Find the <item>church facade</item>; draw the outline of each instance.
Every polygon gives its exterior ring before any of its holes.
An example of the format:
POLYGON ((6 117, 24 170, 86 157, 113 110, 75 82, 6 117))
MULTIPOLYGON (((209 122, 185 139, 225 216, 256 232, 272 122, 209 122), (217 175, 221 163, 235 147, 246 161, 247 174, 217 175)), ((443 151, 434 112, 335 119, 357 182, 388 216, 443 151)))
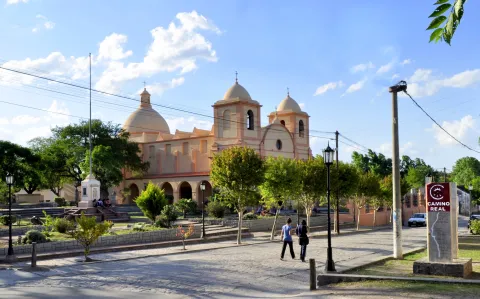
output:
POLYGON ((124 180, 115 190, 117 204, 131 204, 150 181, 161 187, 173 203, 183 198, 193 198, 201 207, 202 199, 206 200, 212 193, 212 184, 209 177, 211 160, 213 156, 224 149, 235 146, 244 146, 254 149, 260 156, 281 156, 294 159, 307 159, 312 156, 309 141, 309 115, 301 109, 297 102, 288 95, 279 104, 277 109, 268 116, 269 124, 261 127, 261 104, 253 99, 245 88, 236 81, 233 86, 229 88, 222 98, 212 105, 214 123, 210 131, 194 128, 191 132, 179 131, 171 132, 167 122, 152 106, 150 100, 151 96, 146 89, 140 94, 140 106, 124 123, 123 128, 130 133, 130 139, 139 144, 143 160, 149 162, 150 166, 148 172, 140 176, 124 171, 124 180), (207 185, 202 195, 200 188, 201 182, 207 185))

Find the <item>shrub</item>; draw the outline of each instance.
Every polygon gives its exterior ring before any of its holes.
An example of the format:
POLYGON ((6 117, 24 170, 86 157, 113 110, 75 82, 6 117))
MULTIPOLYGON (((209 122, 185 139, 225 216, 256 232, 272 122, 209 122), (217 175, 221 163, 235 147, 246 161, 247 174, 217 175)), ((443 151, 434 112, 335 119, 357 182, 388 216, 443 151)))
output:
POLYGON ((23 239, 23 243, 26 244, 31 244, 32 242, 41 243, 46 243, 47 241, 47 237, 41 232, 37 230, 31 230, 27 231, 25 236, 23 239))
POLYGON ((159 215, 161 216, 158 216, 156 221, 155 224, 156 226, 164 228, 169 228, 169 226, 167 216, 163 215, 159 215))
POLYGON ((255 214, 251 212, 249 213, 245 213, 247 214, 243 215, 243 220, 253 220, 258 219, 258 216, 255 214))
POLYGON ((474 235, 479 235, 480 233, 480 220, 473 220, 470 225, 470 229, 474 235))
POLYGON ((216 218, 223 218, 225 214, 225 211, 226 207, 222 202, 217 200, 218 201, 213 201, 209 202, 205 209, 206 209, 207 212, 209 216, 212 216, 216 218))
POLYGON ((176 208, 172 205, 166 205, 163 209, 161 215, 165 216, 168 222, 168 226, 170 227, 170 224, 176 220, 177 220, 178 217, 176 208))
POLYGON ((197 207, 197 203, 191 199, 181 199, 176 203, 175 204, 176 208, 183 213, 184 218, 185 218, 187 213, 193 213, 196 211, 197 207))
MULTIPOLYGON (((4 225, 8 225, 9 223, 9 216, 7 215, 2 215, 4 216, 0 216, 0 223, 4 225)), ((12 224, 16 222, 17 222, 17 217, 15 215, 11 215, 12 224)))
POLYGON ((99 223, 96 222, 96 217, 86 217, 82 211, 81 217, 77 220, 78 226, 74 233, 73 232, 73 237, 84 247, 84 251, 85 261, 89 261, 91 260, 88 256, 90 251, 90 247, 99 237, 107 232, 112 227, 112 223, 107 221, 99 223))
POLYGON ((161 214, 163 208, 167 205, 167 201, 165 197, 164 191, 156 185, 150 182, 147 186, 146 190, 142 191, 139 197, 135 201, 137 205, 142 211, 147 218, 154 222, 157 216, 161 214))
POLYGON ((59 207, 67 205, 66 204, 66 200, 64 198, 60 197, 55 197, 54 200, 55 202, 59 207))
POLYGON ((66 233, 69 231, 73 230, 75 227, 73 222, 68 220, 64 218, 56 218, 53 223, 53 226, 54 230, 60 233, 66 233))
POLYGON ((145 227, 146 224, 144 223, 135 223, 133 227, 133 231, 135 231, 142 232, 146 230, 145 227))

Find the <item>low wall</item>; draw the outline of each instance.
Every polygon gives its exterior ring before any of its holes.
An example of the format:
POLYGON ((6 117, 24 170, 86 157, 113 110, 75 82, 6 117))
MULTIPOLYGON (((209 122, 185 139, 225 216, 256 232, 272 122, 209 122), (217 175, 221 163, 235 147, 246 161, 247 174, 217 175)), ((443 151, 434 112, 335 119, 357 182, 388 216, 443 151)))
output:
MULTIPOLYGON (((15 227, 15 225, 13 225, 12 228, 12 234, 13 236, 24 235, 27 231, 32 230, 36 230, 41 231, 43 230, 43 226, 40 225, 36 226, 31 226, 15 227)), ((0 229, 0 237, 7 236, 9 235, 9 231, 7 227, 6 229, 0 229)))
MULTIPOLYGON (((129 234, 113 236, 103 236, 99 238, 92 248, 100 247, 139 244, 178 240, 180 239, 176 235, 176 229, 167 229, 165 230, 147 232, 141 232, 129 234)), ((75 239, 70 241, 64 241, 43 243, 37 244, 36 249, 38 253, 57 251, 82 250, 83 248, 75 239)), ((24 245, 14 246, 14 251, 16 255, 31 254, 32 249, 32 245, 24 245)), ((196 226, 194 233, 190 238, 196 238, 200 237, 201 228, 196 226)), ((0 255, 7 255, 8 248, 0 248, 0 255)))
POLYGON ((28 203, 37 204, 44 201, 44 196, 41 194, 17 194, 16 197, 16 203, 28 203))

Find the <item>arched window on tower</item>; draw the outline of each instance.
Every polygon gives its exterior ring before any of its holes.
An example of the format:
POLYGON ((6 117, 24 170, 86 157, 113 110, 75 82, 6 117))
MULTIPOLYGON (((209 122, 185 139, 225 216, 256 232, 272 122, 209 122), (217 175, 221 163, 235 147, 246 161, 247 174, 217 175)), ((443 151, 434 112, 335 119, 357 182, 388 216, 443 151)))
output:
POLYGON ((250 130, 254 130, 254 115, 252 110, 248 110, 247 115, 247 129, 250 130))
POLYGON ((226 130, 230 129, 230 112, 229 110, 225 110, 223 114, 223 129, 226 130))
POLYGON ((282 120, 279 122, 284 126, 285 126, 285 122, 286 121, 282 120))
POLYGON ((303 120, 300 120, 299 123, 299 137, 304 137, 305 130, 303 120))

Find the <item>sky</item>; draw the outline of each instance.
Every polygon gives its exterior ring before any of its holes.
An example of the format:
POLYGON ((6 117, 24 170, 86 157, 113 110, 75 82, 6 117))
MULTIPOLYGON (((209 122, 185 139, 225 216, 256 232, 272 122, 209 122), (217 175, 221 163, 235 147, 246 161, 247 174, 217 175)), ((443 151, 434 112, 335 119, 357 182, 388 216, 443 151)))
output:
MULTIPOLYGON (((480 10, 480 1, 467 1, 462 22, 455 35, 451 45, 429 43, 428 17, 435 7, 429 2, 414 0, 395 1, 353 0, 288 2, 284 1, 217 0, 193 1, 120 1, 0 0, 0 66, 56 79, 85 87, 89 87, 89 53, 92 53, 92 88, 125 96, 127 99, 94 93, 92 97, 92 117, 120 124, 138 107, 139 95, 145 84, 152 95, 152 103, 162 105, 154 108, 168 121, 172 134, 176 129, 190 131, 194 128, 210 129, 213 123, 213 103, 219 100, 234 82, 237 70, 239 83, 245 87, 253 98, 262 104, 262 124, 268 124, 268 116, 287 94, 287 87, 291 95, 310 116, 310 137, 313 154, 319 154, 333 135, 325 132, 339 131, 341 135, 338 158, 349 162, 354 150, 361 152, 368 148, 392 157, 392 103, 388 87, 406 79, 408 92, 434 119, 459 140, 477 150, 480 133, 477 93, 480 80, 480 41, 474 29, 480 27, 480 19, 473 15, 480 10)), ((56 83, 0 69, 0 138, 24 145, 33 138, 49 136, 51 128, 78 121, 89 116, 89 90, 56 83)), ((421 158, 434 167, 451 169, 456 160, 465 156, 479 157, 477 153, 466 149, 444 133, 406 96, 399 95, 399 137, 401 154, 421 158)))

